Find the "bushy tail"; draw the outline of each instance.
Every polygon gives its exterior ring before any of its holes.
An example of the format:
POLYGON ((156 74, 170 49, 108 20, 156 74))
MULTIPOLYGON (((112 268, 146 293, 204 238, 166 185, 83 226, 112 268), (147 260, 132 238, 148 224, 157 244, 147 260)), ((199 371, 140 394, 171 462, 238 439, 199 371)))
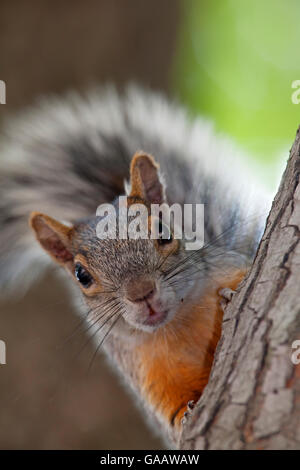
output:
MULTIPOLYGON (((178 137, 184 146, 186 139, 186 117, 181 109, 171 105, 158 93, 146 92, 131 85, 121 97, 113 87, 95 89, 82 96, 70 92, 62 98, 50 97, 40 102, 37 106, 26 110, 6 123, 0 139, 0 287, 3 294, 9 289, 14 292, 29 286, 49 260, 35 241, 27 222, 31 211, 43 212, 59 220, 71 222, 95 214, 99 204, 112 201, 117 195, 124 193, 124 180, 128 179, 131 156, 140 149, 153 154, 173 157, 178 151, 178 137), (181 137, 176 129, 176 125, 181 131, 181 137)), ((180 168, 179 178, 186 177, 185 168, 180 168)), ((184 184, 175 184, 181 192, 185 194, 184 184)))
POLYGON ((103 202, 111 201, 119 194, 123 192, 124 182, 128 175, 131 152, 130 145, 126 145, 124 110, 114 91, 89 96, 86 100, 72 95, 67 97, 63 102, 53 99, 40 104, 37 108, 24 112, 6 125, 1 139, 0 158, 0 283, 2 294, 11 289, 14 293, 20 288, 27 288, 41 271, 48 260, 34 239, 28 224, 30 211, 40 211, 61 220, 70 221, 95 214, 97 206, 103 202))
MULTIPOLYGON (((216 136, 211 124, 201 119, 191 122, 181 108, 166 101, 161 95, 138 90, 133 87, 128 89, 122 98, 111 88, 96 90, 83 97, 71 93, 61 100, 52 97, 35 108, 24 112, 7 124, 0 140, 0 286, 3 293, 9 288, 14 292, 31 284, 48 260, 34 239, 28 225, 30 211, 43 212, 59 220, 71 222, 94 214, 99 204, 111 201, 124 190, 124 180, 128 179, 131 156, 139 149, 152 154, 160 163, 163 174, 167 176, 167 196, 170 203, 205 203, 208 223, 208 241, 216 239, 233 219, 234 214, 245 215, 244 208, 249 207, 249 202, 243 203, 242 193, 249 193, 251 189, 248 172, 242 175, 239 164, 240 154, 227 140, 216 136)), ((253 208, 261 206, 262 199, 257 195, 253 208)), ((233 236, 219 239, 226 245, 233 236)), ((257 187, 254 194, 258 195, 257 187)))

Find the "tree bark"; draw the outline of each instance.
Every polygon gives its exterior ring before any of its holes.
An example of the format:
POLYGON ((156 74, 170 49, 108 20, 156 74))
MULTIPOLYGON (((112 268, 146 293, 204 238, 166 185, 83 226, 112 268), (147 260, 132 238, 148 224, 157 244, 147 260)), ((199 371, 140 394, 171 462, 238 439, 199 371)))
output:
POLYGON ((300 169, 300 129, 299 127, 278 192, 274 200, 252 268, 225 310, 223 322, 222 335, 218 345, 209 382, 202 396, 184 425, 180 445, 181 449, 300 449, 300 365, 295 365, 292 360, 292 343, 300 338, 300 185, 299 181, 300 169))

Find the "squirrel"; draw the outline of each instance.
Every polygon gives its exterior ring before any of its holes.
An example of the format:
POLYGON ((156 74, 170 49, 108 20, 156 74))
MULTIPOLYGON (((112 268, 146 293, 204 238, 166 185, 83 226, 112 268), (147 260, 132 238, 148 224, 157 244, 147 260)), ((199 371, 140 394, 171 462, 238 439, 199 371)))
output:
POLYGON ((172 445, 177 445, 183 422, 201 396, 207 383, 221 332, 223 309, 222 299, 237 288, 252 262, 262 230, 261 222, 249 216, 249 206, 254 212, 261 209, 263 201, 256 183, 234 158, 233 154, 238 152, 226 138, 216 135, 212 125, 204 119, 190 117, 182 107, 169 101, 161 94, 129 87, 122 96, 112 87, 94 90, 83 97, 71 92, 64 98, 48 98, 32 109, 24 111, 7 123, 1 139, 0 212, 0 284, 3 292, 29 287, 51 259, 64 269, 80 290, 86 308, 85 317, 89 329, 140 401, 153 421, 172 445), (100 204, 111 202, 116 208, 120 197, 126 195, 128 205, 141 202, 148 208, 153 203, 204 204, 204 247, 195 251, 186 251, 182 242, 171 235, 165 240, 139 239, 98 239, 96 232, 98 218, 95 211, 100 204))

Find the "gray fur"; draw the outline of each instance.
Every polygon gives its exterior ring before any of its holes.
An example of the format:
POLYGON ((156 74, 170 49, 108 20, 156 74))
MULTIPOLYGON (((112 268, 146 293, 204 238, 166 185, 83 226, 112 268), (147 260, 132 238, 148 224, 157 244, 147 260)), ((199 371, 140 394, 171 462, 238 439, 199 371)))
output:
MULTIPOLYGON (((256 248, 263 219, 257 217, 257 207, 262 214, 265 197, 258 194, 256 184, 251 185, 257 197, 251 198, 250 172, 243 171, 234 156, 235 150, 227 140, 216 136, 211 125, 202 119, 190 120, 180 106, 168 103, 161 95, 129 88, 122 98, 112 88, 94 91, 83 97, 71 93, 62 100, 50 99, 8 123, 1 144, 0 209, 0 284, 4 292, 9 286, 14 293, 29 285, 40 272, 47 259, 28 226, 28 218, 31 211, 43 212, 59 220, 73 223, 71 246, 67 247, 73 256, 84 255, 90 269, 100 275, 103 293, 84 299, 90 309, 85 321, 91 324, 89 330, 98 348, 107 337, 104 348, 142 402, 141 383, 143 375, 143 366, 132 345, 140 344, 157 327, 145 322, 150 313, 144 302, 131 302, 126 295, 128 285, 137 278, 147 277, 155 281, 156 289, 150 301, 154 311, 166 313, 159 325, 168 320, 172 333, 176 332, 171 320, 176 317, 177 326, 186 324, 186 312, 199 298, 213 271, 222 272, 230 265, 248 263, 256 248), (102 202, 110 202, 125 192, 124 182, 128 180, 131 157, 139 150, 152 154, 160 164, 168 203, 205 203, 205 247, 193 253, 184 251, 181 241, 177 252, 161 258, 152 240, 99 240, 96 235, 96 209, 102 202)), ((151 404, 145 407, 163 430, 167 426, 170 439, 176 443, 177 436, 173 426, 173 418, 167 420, 151 404)), ((208 350, 201 350, 197 356, 197 361, 204 358, 208 350)), ((193 360, 195 351, 191 351, 189 360, 193 360)))
POLYGON ((28 217, 31 211, 41 211, 60 220, 72 222, 94 214, 99 203, 110 201, 123 192, 124 180, 128 180, 130 159, 135 152, 141 149, 154 155, 161 165, 161 170, 167 185, 167 196, 170 203, 205 203, 206 227, 206 243, 216 239, 227 227, 232 227, 228 236, 222 237, 218 243, 221 249, 231 251, 236 243, 237 234, 247 233, 239 252, 247 255, 253 252, 253 240, 257 241, 253 234, 257 229, 257 222, 249 222, 249 211, 255 213, 257 207, 261 207, 261 196, 256 197, 256 202, 249 202, 250 183, 249 172, 243 172, 234 156, 237 152, 227 140, 216 136, 210 123, 200 119, 191 121, 182 108, 165 100, 161 95, 130 88, 121 98, 113 88, 106 88, 92 91, 85 96, 70 93, 62 99, 50 98, 40 103, 37 107, 25 111, 7 123, 1 139, 0 208, 0 284, 3 290, 10 286, 15 291, 17 281, 22 280, 21 285, 29 284, 36 276, 46 259, 28 227, 28 217), (244 221, 248 223, 245 231, 240 223, 244 221))

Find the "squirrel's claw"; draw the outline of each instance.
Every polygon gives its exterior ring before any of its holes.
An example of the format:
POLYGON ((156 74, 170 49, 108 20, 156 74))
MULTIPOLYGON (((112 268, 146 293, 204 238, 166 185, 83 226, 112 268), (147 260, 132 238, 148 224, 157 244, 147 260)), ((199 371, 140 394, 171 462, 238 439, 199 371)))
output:
POLYGON ((223 310, 224 312, 224 310, 228 304, 232 299, 233 295, 237 292, 229 288, 223 288, 218 292, 221 297, 220 305, 223 310))
POLYGON ((187 404, 187 409, 184 413, 183 417, 181 421, 182 424, 185 424, 192 413, 193 410, 195 406, 195 402, 194 400, 190 400, 187 404))
POLYGON ((188 411, 189 409, 190 411, 194 409, 195 405, 195 401, 194 400, 190 400, 187 404, 188 411))

